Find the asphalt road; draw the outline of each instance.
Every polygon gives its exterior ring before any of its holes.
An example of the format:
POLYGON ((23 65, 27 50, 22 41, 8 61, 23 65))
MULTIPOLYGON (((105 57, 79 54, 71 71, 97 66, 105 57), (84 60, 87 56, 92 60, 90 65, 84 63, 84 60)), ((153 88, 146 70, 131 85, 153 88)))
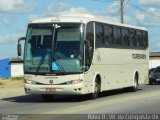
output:
POLYGON ((27 120, 34 120, 45 119, 51 120, 54 116, 54 119, 59 119, 59 117, 64 118, 67 120, 68 117, 70 117, 74 120, 74 118, 78 120, 83 118, 86 119, 91 119, 95 117, 98 119, 99 116, 88 116, 88 114, 147 114, 156 114, 160 113, 160 86, 158 85, 143 85, 145 86, 140 86, 138 91, 136 92, 127 92, 123 90, 119 90, 109 91, 102 93, 98 99, 94 100, 90 100, 85 96, 55 96, 55 98, 50 102, 44 102, 40 95, 24 95, 9 97, 5 97, 1 98, 0 103, 0 111, 1 117, 6 116, 6 114, 16 115, 17 114, 23 114, 19 116, 19 118, 27 120), (67 114, 73 114, 72 116, 70 115, 64 115, 67 114), (78 114, 86 114, 84 115, 76 115, 78 114), (39 114, 43 114, 44 115, 39 115, 39 114), (50 115, 50 114, 54 114, 55 115, 50 115), (26 118, 27 115, 27 119, 26 118))

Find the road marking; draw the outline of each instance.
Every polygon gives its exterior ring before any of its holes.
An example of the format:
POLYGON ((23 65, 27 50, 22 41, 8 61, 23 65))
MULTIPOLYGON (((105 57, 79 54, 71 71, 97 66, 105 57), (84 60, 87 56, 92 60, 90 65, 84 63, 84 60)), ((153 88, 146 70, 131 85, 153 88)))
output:
MULTIPOLYGON (((129 96, 121 97, 123 96, 117 96, 117 98, 115 99, 104 100, 99 102, 97 98, 97 100, 91 100, 87 102, 91 102, 89 103, 85 103, 77 106, 73 106, 59 109, 51 111, 49 111, 42 114, 73 114, 86 110, 84 111, 89 110, 96 108, 108 105, 117 104, 126 102, 134 100, 136 100, 144 98, 144 101, 146 101, 146 98, 151 97, 160 96, 160 91, 148 91, 150 92, 140 93, 136 95, 131 96, 127 97, 129 96)), ((116 97, 115 95, 114 97, 116 97)))

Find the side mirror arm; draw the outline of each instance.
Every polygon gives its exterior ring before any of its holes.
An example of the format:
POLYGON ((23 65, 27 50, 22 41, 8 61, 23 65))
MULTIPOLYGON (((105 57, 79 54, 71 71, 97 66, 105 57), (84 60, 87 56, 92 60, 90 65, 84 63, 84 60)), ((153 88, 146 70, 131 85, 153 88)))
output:
POLYGON ((18 44, 20 44, 20 41, 25 40, 26 40, 26 37, 20 37, 18 40, 18 44))

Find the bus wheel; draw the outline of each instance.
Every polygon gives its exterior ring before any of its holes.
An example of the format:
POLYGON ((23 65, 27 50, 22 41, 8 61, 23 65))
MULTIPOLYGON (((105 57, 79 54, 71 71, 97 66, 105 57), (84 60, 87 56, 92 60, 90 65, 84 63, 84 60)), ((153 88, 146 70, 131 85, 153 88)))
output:
POLYGON ((100 91, 100 83, 96 77, 94 88, 94 93, 91 93, 90 97, 91 99, 95 99, 98 98, 100 91))
POLYGON ((138 76, 135 76, 134 83, 134 84, 131 88, 130 90, 133 92, 136 92, 138 88, 138 76))
POLYGON ((53 95, 43 94, 42 93, 42 97, 44 101, 48 102, 52 101, 53 97, 53 95))
POLYGON ((149 80, 149 85, 153 85, 153 81, 149 80))

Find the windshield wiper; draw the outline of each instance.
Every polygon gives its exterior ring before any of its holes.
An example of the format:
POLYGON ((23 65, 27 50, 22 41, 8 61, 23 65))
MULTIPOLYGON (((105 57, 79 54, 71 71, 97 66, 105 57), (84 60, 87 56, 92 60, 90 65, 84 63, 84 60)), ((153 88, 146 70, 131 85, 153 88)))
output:
POLYGON ((40 67, 44 62, 45 54, 43 54, 43 56, 41 58, 39 64, 38 62, 38 66, 36 70, 36 76, 38 74, 40 67))

